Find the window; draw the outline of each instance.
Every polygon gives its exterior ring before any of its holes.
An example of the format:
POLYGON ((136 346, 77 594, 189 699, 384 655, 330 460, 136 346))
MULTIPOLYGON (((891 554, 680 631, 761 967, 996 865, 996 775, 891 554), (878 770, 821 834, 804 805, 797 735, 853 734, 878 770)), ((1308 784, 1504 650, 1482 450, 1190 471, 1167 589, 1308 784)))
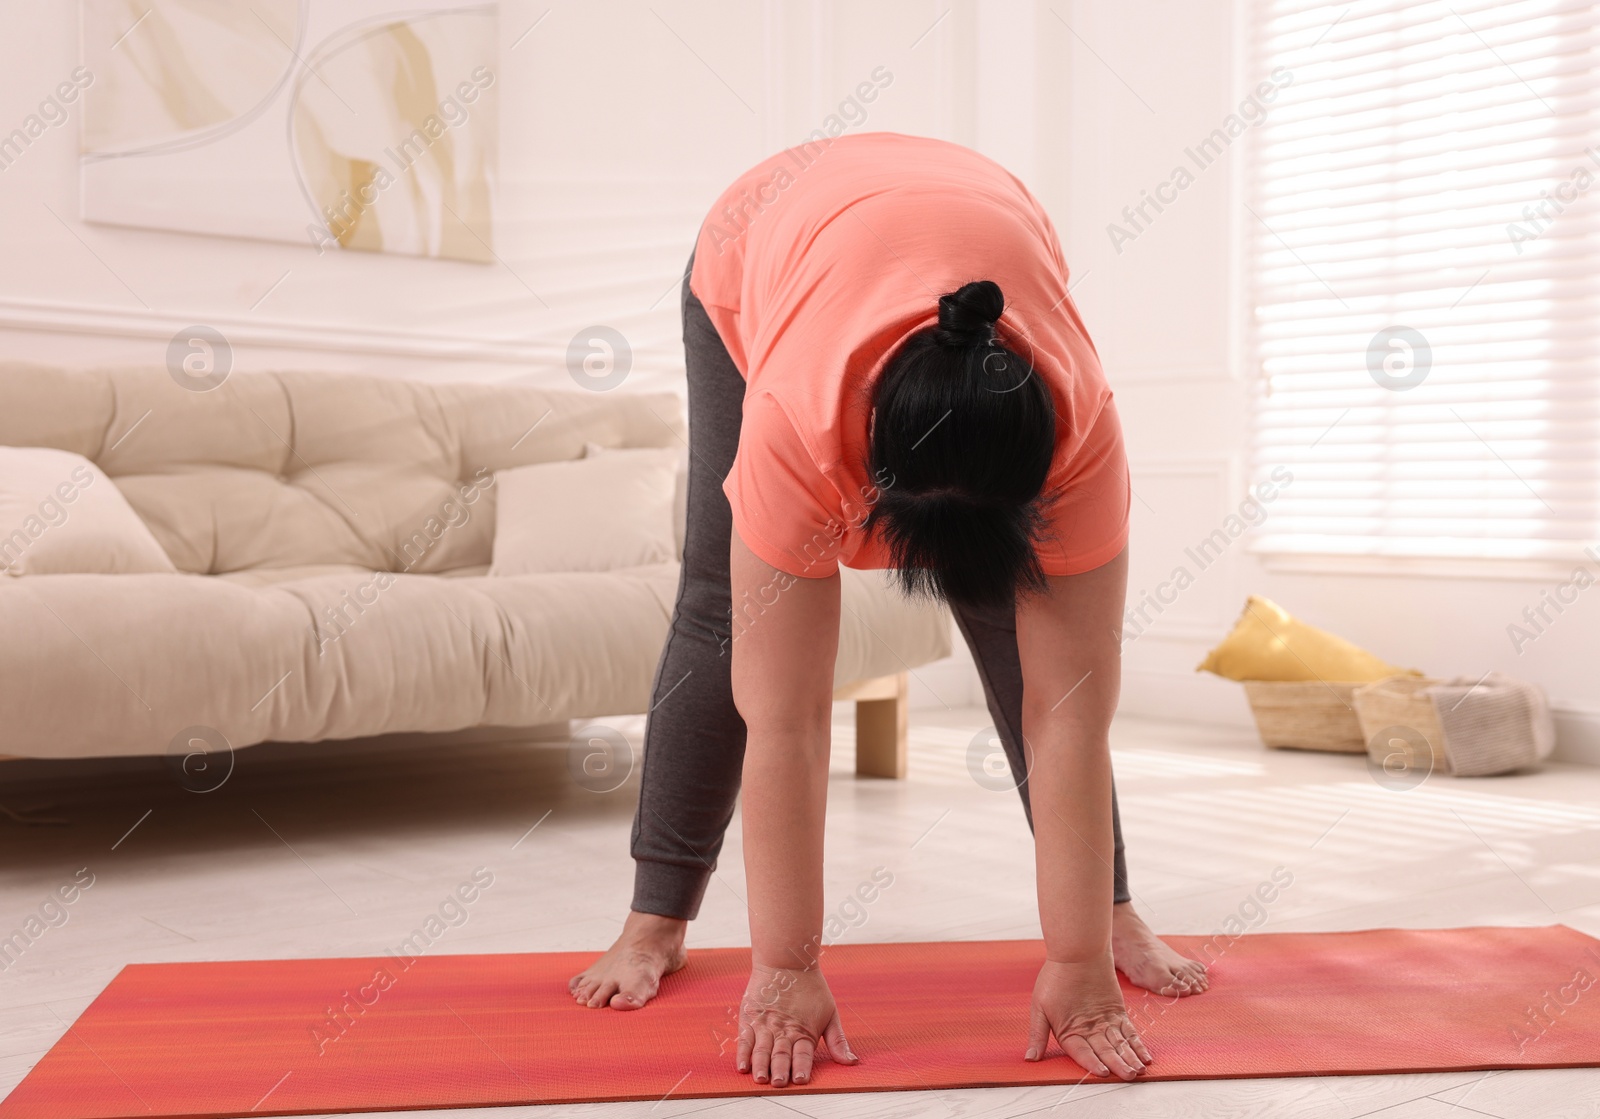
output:
POLYGON ((1262 478, 1285 466, 1294 478, 1273 504, 1255 548, 1273 553, 1575 559, 1600 531, 1600 89, 1600 4, 1548 0, 1318 3, 1301 0, 1254 0, 1246 54, 1249 82, 1290 78, 1252 134, 1243 216, 1252 350, 1259 369, 1253 457, 1262 478))

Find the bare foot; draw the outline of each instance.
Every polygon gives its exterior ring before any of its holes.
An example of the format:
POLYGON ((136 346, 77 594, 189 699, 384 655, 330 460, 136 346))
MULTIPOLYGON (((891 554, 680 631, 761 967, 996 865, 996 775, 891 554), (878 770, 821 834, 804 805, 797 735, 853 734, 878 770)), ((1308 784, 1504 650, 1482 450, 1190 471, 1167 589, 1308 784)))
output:
POLYGON ((1112 949, 1116 966, 1134 985, 1161 995, 1182 996, 1202 993, 1210 986, 1206 966, 1201 962, 1184 957, 1157 937, 1134 910, 1130 902, 1113 905, 1112 949))
POLYGON ((611 948, 584 971, 569 980, 569 989, 577 1003, 593 1008, 608 1006, 620 1010, 640 1009, 657 994, 661 977, 681 969, 687 962, 684 940, 687 922, 672 918, 630 911, 623 930, 611 948))

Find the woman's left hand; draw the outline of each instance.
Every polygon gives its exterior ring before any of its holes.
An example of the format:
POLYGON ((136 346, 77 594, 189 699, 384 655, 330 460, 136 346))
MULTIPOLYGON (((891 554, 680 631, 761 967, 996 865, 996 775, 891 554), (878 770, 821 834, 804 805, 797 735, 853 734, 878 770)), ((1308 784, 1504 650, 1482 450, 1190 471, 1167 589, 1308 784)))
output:
POLYGON ((1027 1061, 1042 1060, 1053 1033, 1068 1055, 1091 1074, 1102 1076, 1115 1075, 1126 1081, 1140 1076, 1152 1058, 1128 1016, 1109 949, 1103 957, 1084 962, 1045 962, 1040 972, 1032 995, 1027 1061))

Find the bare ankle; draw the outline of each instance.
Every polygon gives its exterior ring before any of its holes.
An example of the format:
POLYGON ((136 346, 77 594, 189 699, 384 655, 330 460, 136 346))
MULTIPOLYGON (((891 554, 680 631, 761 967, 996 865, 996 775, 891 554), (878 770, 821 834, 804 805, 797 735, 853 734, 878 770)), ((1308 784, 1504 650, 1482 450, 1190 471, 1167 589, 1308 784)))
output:
POLYGON ((624 935, 629 935, 656 940, 664 939, 682 941, 685 935, 688 922, 677 918, 631 910, 625 920, 624 935))
POLYGON ((1131 929, 1139 929, 1145 927, 1145 923, 1133 906, 1130 902, 1119 902, 1113 904, 1112 918, 1114 928, 1131 929))

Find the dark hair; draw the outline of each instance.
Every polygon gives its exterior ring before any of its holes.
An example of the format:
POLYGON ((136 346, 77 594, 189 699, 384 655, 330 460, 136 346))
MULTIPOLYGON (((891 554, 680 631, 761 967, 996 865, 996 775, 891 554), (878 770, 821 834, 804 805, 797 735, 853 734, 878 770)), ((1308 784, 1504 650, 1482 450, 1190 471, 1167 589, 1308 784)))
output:
POLYGON ((886 365, 872 392, 873 418, 869 440, 869 468, 880 494, 867 523, 868 530, 882 534, 904 592, 971 606, 1003 606, 1021 593, 1043 589, 1044 575, 1034 550, 1045 524, 1041 498, 1056 444, 1053 398, 1029 362, 1001 341, 995 331, 1005 303, 999 286, 981 279, 939 298, 938 325, 915 333, 886 365))

